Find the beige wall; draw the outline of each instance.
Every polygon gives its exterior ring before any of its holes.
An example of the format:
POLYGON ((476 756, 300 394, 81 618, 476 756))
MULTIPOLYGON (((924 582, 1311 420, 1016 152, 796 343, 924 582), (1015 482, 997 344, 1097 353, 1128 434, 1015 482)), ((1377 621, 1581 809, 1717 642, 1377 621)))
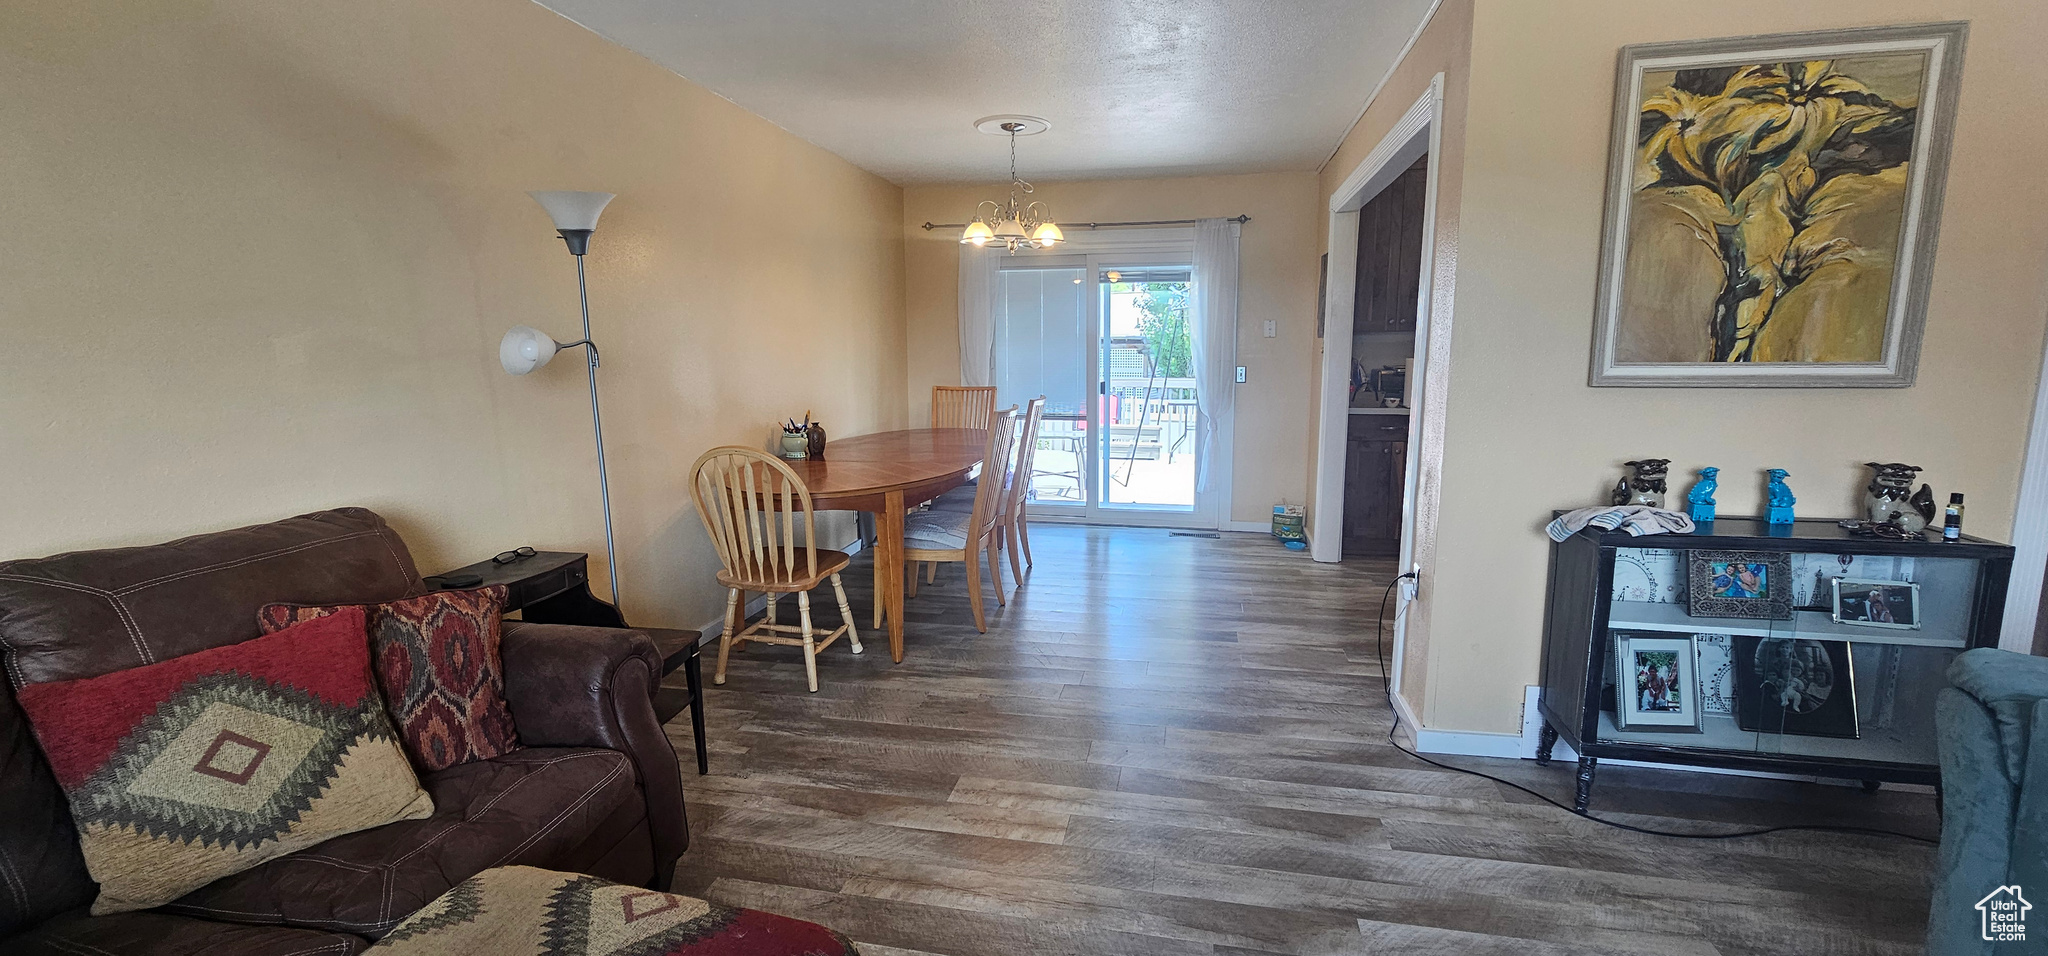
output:
MULTIPOLYGON (((1237 392, 1231 519, 1266 523, 1272 504, 1305 502, 1308 482, 1300 452, 1310 438, 1297 389, 1306 375, 1315 317, 1318 243, 1322 224, 1316 209, 1316 174, 1299 172, 1214 177, 1039 183, 1032 198, 1046 203, 1061 222, 1181 219, 1251 215, 1241 237, 1238 354, 1249 379, 1237 392), (1264 320, 1277 321, 1276 338, 1261 335, 1264 320)), ((981 200, 1003 195, 1000 183, 913 187, 905 189, 903 210, 908 342, 908 406, 913 418, 928 415, 931 385, 959 383, 958 290, 958 231, 921 229, 923 222, 964 222, 981 200)))
POLYGON ((704 448, 729 441, 761 446, 773 419, 812 409, 841 434, 901 425, 905 418, 900 190, 525 0, 120 2, 25 0, 0 7, 0 222, 0 482, 0 558, 150 541, 343 504, 367 504, 394 520, 430 571, 524 544, 591 551, 600 576, 603 548, 584 378, 575 354, 520 379, 497 368, 496 341, 514 323, 577 339, 574 263, 525 189, 585 188, 617 192, 588 257, 595 335, 605 349, 604 396, 626 610, 638 623, 695 625, 718 615, 714 561, 687 496, 684 471, 704 448))
MULTIPOLYGON (((1450 344, 1455 338, 1452 309, 1459 260, 1468 81, 1471 60, 1472 0, 1448 0, 1440 5, 1320 174, 1318 248, 1328 250, 1328 209, 1335 193, 1430 87, 1437 74, 1444 76, 1443 128, 1438 132, 1439 150, 1428 159, 1435 168, 1437 194, 1434 218, 1430 357, 1422 365, 1430 394, 1441 394, 1453 381, 1448 365, 1450 344)), ((1401 693, 1413 705, 1422 702, 1430 665, 1434 576, 1426 574, 1419 582, 1418 600, 1406 609, 1401 693)), ((1415 562, 1428 569, 1435 564, 1435 532, 1441 505, 1439 472, 1425 456, 1418 473, 1415 562)), ((1308 396, 1311 422, 1319 421, 1324 340, 1317 339, 1308 396)), ((1440 416, 1424 418, 1424 447, 1444 440, 1440 416)), ((1313 476, 1321 451, 1313 441, 1306 443, 1309 473, 1313 476)), ((1348 353, 1352 343, 1338 339, 1336 347, 1348 353)), ((1435 405, 1426 395, 1422 405, 1426 412, 1435 405)))
POLYGON ((1707 464, 1723 468, 1719 508, 1728 515, 1758 512, 1765 467, 1787 467, 1804 516, 1848 516, 1871 458, 1921 463, 1938 493, 1967 492, 1972 532, 2002 539, 2010 530, 2048 308, 2048 195, 2031 185, 2032 159, 2048 151, 2048 129, 2012 118, 2048 100, 2048 76, 2039 71, 2039 37, 2048 36, 2048 6, 1978 0, 1872 0, 1849 10, 1813 5, 1626 3, 1592 0, 1531 4, 1514 0, 1479 0, 1472 33, 1469 112, 1465 126, 1451 381, 1436 558, 1425 582, 1431 620, 1423 720, 1439 729, 1515 732, 1523 686, 1537 679, 1547 542, 1538 529, 1551 508, 1597 503, 1627 457, 1668 456, 1684 474, 1707 464), (1972 21, 1918 386, 1907 389, 1597 389, 1586 386, 1615 58, 1619 46, 1641 42, 1954 18, 1972 21))

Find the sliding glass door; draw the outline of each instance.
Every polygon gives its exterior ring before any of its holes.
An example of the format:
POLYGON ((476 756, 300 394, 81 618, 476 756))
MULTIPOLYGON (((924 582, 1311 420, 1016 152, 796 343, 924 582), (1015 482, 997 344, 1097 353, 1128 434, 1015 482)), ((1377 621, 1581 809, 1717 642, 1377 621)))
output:
POLYGON ((1031 478, 1030 508, 1035 515, 1118 524, 1216 527, 1215 519, 1196 494, 1198 415, 1191 349, 1190 268, 1185 260, 1094 255, 1014 257, 999 263, 994 306, 994 374, 999 406, 1020 405, 1042 393, 1048 400, 1031 478))
POLYGON ((1087 438, 1089 396, 1094 394, 1088 358, 1093 345, 1085 258, 1060 257, 1005 262, 997 277, 994 316, 994 383, 998 390, 998 407, 1019 406, 1042 394, 1047 398, 1035 457, 1030 496, 1032 506, 1081 516, 1090 505, 1087 438))
POLYGON ((1196 504, 1196 390, 1193 376, 1189 310, 1192 285, 1189 267, 1117 263, 1104 266, 1097 274, 1102 328, 1098 343, 1099 392, 1105 396, 1100 412, 1105 424, 1096 443, 1103 460, 1102 507, 1109 510, 1191 514, 1196 504))

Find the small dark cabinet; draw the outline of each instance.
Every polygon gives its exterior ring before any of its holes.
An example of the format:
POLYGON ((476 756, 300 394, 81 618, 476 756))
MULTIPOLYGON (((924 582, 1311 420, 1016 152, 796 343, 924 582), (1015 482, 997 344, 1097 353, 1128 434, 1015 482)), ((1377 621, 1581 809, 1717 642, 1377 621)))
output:
POLYGON ((1343 552, 1348 555, 1377 556, 1392 555, 1398 552, 1401 530, 1408 430, 1407 415, 1351 414, 1348 428, 1343 533, 1343 552))
POLYGON ((1552 547, 1544 640, 1538 761, 1547 763, 1560 740, 1578 756, 1576 810, 1585 811, 1600 757, 1856 780, 1873 790, 1881 781, 1939 784, 1933 709, 1950 661, 1965 649, 1997 645, 2013 556, 2012 547, 1967 536, 1959 543, 1859 538, 1827 519, 1774 527, 1754 518, 1722 518, 1687 535, 1634 536, 1590 528, 1552 547), (1883 586, 1918 595, 1888 626, 1854 622, 1858 607, 1848 601, 1838 621, 1834 593, 1883 586), (1773 608, 1762 618, 1713 616, 1739 604, 1716 592, 1689 614, 1688 590, 1696 579, 1704 589, 1751 587, 1790 601, 1790 612, 1773 608), (1750 581, 1715 576, 1734 567, 1749 569, 1750 581))
POLYGON ((1360 209, 1357 270, 1353 334, 1414 330, 1417 318, 1426 191, 1426 157, 1422 158, 1360 209))

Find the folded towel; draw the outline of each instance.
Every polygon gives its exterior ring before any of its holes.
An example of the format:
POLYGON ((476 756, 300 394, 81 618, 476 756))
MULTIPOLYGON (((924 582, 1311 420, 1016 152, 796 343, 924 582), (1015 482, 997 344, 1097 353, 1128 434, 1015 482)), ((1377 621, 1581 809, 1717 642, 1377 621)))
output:
POLYGON ((1696 530, 1693 521, 1684 513, 1640 505, 1591 507, 1575 510, 1557 518, 1547 525, 1546 532, 1554 541, 1562 542, 1588 525, 1606 530, 1621 529, 1634 536, 1670 533, 1687 534, 1696 530))

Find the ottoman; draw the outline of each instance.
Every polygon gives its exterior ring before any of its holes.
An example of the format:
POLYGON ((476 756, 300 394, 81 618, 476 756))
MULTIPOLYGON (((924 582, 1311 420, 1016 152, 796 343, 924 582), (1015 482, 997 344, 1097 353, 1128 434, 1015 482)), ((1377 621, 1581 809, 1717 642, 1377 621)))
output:
POLYGON ((403 921, 370 950, 383 956, 441 956, 472 953, 496 956, 856 956, 857 948, 843 936, 820 925, 753 910, 727 908, 687 897, 618 884, 590 876, 516 866, 489 869, 459 884, 403 921))

